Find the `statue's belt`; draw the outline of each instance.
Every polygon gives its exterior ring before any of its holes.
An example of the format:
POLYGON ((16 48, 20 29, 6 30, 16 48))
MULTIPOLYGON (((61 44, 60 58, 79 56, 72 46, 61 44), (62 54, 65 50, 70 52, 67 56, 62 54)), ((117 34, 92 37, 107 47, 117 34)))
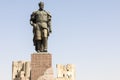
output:
POLYGON ((41 23, 46 22, 47 23, 49 21, 38 21, 35 23, 41 23))

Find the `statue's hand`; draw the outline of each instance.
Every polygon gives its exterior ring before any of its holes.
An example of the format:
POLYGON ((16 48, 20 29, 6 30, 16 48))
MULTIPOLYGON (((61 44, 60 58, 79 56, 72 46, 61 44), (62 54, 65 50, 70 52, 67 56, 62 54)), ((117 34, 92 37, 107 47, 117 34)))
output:
POLYGON ((52 33, 51 29, 49 32, 52 33))
POLYGON ((33 27, 36 27, 37 26, 34 22, 33 25, 33 27))
POLYGON ((31 21, 30 20, 30 24, 34 27, 38 26, 37 25, 31 21))
POLYGON ((31 21, 30 22, 30 23, 33 27, 33 22, 31 21))

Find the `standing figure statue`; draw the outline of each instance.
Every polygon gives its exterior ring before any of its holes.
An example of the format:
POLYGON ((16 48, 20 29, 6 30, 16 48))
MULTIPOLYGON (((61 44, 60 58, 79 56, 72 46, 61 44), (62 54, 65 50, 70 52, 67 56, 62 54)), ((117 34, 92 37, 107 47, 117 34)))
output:
POLYGON ((35 48, 36 51, 39 52, 47 52, 48 37, 51 32, 52 32, 51 27, 51 17, 50 13, 46 12, 44 9, 44 4, 45 3, 41 2, 37 5, 39 5, 39 9, 31 14, 30 24, 33 26, 33 32, 34 38, 33 36, 33 41, 35 48))

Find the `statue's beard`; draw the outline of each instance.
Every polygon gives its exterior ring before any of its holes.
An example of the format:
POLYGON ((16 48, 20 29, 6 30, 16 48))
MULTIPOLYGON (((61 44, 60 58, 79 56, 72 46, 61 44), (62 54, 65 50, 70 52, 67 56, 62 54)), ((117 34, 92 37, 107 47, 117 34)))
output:
POLYGON ((41 10, 45 10, 42 8, 38 9, 41 10))

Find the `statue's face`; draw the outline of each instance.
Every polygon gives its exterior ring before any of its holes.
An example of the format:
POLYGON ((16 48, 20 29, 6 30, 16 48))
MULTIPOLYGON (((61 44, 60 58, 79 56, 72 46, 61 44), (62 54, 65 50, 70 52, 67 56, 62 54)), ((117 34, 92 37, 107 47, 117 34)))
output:
POLYGON ((42 2, 41 1, 39 5, 40 9, 44 10, 42 9, 44 9, 44 3, 42 2))

